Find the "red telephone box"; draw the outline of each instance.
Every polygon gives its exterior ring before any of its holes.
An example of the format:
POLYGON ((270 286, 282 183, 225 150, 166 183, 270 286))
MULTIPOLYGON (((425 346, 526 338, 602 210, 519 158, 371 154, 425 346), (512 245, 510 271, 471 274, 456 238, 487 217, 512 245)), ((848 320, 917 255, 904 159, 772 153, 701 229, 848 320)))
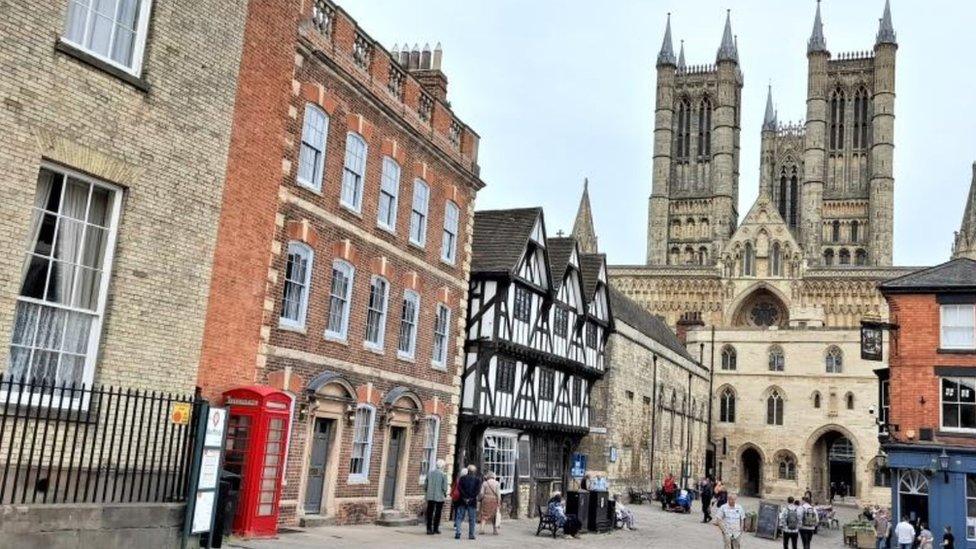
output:
POLYGON ((234 532, 245 537, 267 537, 276 535, 279 510, 283 466, 285 462, 293 397, 284 392, 270 387, 255 385, 233 389, 224 393, 224 402, 228 409, 228 428, 225 449, 225 469, 241 477, 240 496, 233 526, 234 532))

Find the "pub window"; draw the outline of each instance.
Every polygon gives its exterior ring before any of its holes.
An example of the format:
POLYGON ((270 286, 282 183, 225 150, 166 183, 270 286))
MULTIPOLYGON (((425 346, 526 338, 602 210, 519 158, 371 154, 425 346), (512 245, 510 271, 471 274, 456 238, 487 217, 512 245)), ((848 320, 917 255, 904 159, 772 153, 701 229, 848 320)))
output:
POLYGON ((517 442, 515 434, 489 431, 484 435, 482 453, 485 471, 494 471, 500 484, 500 490, 503 494, 512 492, 514 484, 514 477, 517 454, 517 442))
POLYGON ((941 309, 941 331, 940 346, 944 349, 971 349, 976 348, 976 305, 970 304, 942 304, 941 309))
POLYGON ((966 535, 967 540, 971 541, 976 540, 976 475, 966 474, 966 514, 967 518, 966 535))
POLYGON ((941 384, 942 428, 946 430, 969 431, 976 431, 976 378, 963 378, 941 378, 941 384))

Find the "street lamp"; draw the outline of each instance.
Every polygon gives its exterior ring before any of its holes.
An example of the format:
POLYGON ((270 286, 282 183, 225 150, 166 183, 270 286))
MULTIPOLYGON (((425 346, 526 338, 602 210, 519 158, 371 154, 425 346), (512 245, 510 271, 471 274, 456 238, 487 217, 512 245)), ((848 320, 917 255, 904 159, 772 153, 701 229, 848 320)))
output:
POLYGON ((883 469, 887 467, 887 455, 883 451, 879 449, 879 451, 875 458, 876 467, 879 469, 883 469))
POLYGON ((943 447, 942 452, 938 458, 939 462, 939 466, 940 470, 944 472, 944 482, 947 483, 950 481, 948 475, 950 458, 946 451, 943 447))

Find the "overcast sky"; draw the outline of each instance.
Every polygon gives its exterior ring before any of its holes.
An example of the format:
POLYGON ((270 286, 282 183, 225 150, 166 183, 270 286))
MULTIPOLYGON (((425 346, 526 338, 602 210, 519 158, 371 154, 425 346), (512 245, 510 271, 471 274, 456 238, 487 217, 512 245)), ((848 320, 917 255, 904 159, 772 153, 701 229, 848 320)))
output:
MULTIPOLYGON (((650 191, 655 60, 663 37, 666 14, 671 11, 675 50, 684 38, 688 64, 714 63, 727 8, 732 8, 732 30, 737 35, 744 76, 740 176, 740 221, 758 193, 759 138, 767 85, 770 80, 781 123, 805 117, 807 48, 816 2, 795 0, 616 0, 600 2, 568 0, 339 0, 370 35, 389 49, 396 43, 442 43, 449 98, 456 113, 481 135, 480 162, 486 187, 478 194, 477 209, 543 205, 550 234, 571 228, 584 177, 588 177, 600 247, 612 264, 645 262, 647 199, 650 191)), ((895 264, 929 265, 948 260, 954 231, 958 229, 976 155, 976 69, 976 3, 944 0, 893 0, 892 13, 898 41, 895 122, 895 264)), ((872 49, 884 0, 824 1, 822 8, 827 46, 833 53, 872 49)))

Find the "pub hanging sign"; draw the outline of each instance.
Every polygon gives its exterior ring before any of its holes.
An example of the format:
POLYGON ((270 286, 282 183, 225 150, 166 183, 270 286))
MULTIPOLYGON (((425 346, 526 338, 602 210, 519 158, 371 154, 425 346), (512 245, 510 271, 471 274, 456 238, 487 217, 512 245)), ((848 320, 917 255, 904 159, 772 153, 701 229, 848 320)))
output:
POLYGON ((860 339, 861 357, 863 360, 876 361, 883 361, 883 336, 884 330, 890 330, 897 329, 897 325, 879 321, 867 320, 862 320, 861 324, 860 339))

